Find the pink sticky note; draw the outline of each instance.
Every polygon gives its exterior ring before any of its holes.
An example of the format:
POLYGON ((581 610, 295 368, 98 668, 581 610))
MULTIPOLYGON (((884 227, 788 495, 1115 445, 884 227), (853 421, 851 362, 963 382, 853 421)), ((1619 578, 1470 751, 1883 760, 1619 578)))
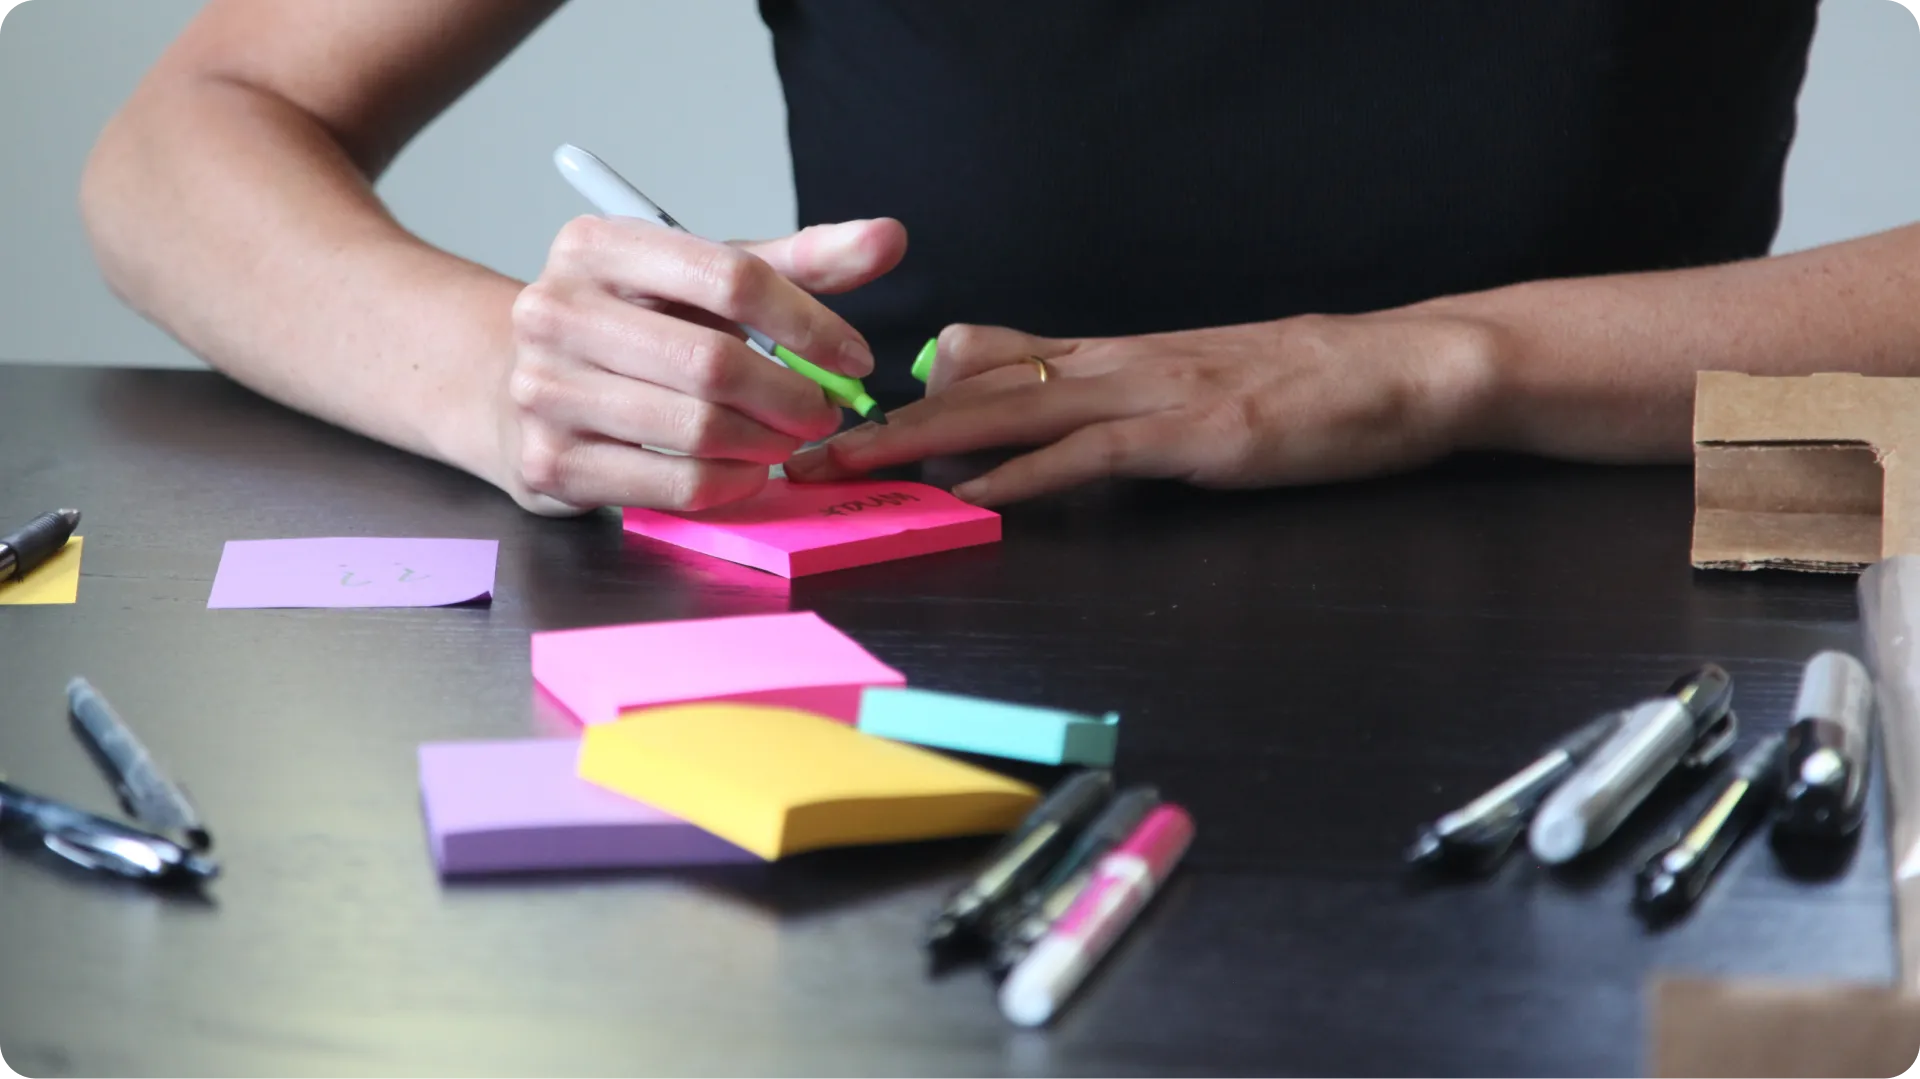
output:
POLYGON ((911 482, 866 481, 830 484, 794 484, 776 477, 757 497, 711 510, 684 514, 637 508, 624 510, 626 530, 689 549, 791 578, 997 541, 1001 540, 1001 519, 996 513, 963 502, 938 488, 911 482))
POLYGON ((495 540, 371 538, 351 538, 227 541, 208 602, 208 608, 316 608, 445 606, 491 597, 499 545, 495 540))
POLYGON ((419 774, 424 816, 435 862, 443 875, 545 870, 618 868, 761 862, 759 857, 670 814, 588 782, 575 775, 580 742, 570 739, 531 739, 429 744, 419 747, 419 774))
POLYGON ((738 701, 802 709, 852 724, 858 721, 861 692, 867 685, 902 686, 906 679, 811 611, 604 627, 537 633, 531 639, 532 674, 539 686, 584 724, 612 723, 623 709, 714 700, 738 701))

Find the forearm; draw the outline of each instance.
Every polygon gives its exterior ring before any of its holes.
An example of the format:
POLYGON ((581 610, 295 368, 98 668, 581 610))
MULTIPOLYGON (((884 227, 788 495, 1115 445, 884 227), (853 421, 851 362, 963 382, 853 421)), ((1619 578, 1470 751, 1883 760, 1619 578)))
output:
POLYGON ((1627 461, 1684 460, 1690 452, 1694 373, 1702 369, 1777 375, 1846 371, 1877 375, 1920 375, 1920 226, 1909 227, 1799 253, 1708 268, 1531 283, 1418 305, 1478 321, 1489 328, 1495 351, 1482 409, 1466 441, 1488 447, 1590 460, 1627 461))
POLYGON ((234 82, 208 78, 144 89, 105 133, 85 174, 82 208, 97 254, 114 291, 217 368, 275 400, 379 439, 494 479, 499 451, 492 404, 512 359, 510 309, 520 284, 425 245, 402 229, 382 207, 364 173, 319 122, 280 98, 234 82))

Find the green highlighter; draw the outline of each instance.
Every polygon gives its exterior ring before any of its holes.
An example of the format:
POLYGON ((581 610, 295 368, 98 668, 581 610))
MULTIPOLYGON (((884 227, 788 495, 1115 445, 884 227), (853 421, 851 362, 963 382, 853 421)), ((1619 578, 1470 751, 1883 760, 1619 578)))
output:
MULTIPOLYGON (((887 422, 885 414, 872 396, 866 392, 860 380, 823 369, 784 347, 767 340, 753 342, 768 350, 784 365, 821 386, 835 403, 873 422, 883 425, 887 422)), ((756 338, 757 332, 748 329, 749 340, 756 338)))
MULTIPOLYGON (((660 226, 691 234, 685 227, 596 156, 576 146, 567 143, 554 151, 553 162, 563 177, 604 215, 636 218, 660 226)), ((886 424, 886 416, 858 379, 827 371, 778 344, 759 330, 743 325, 742 329, 754 347, 822 387, 832 401, 875 423, 886 424)))

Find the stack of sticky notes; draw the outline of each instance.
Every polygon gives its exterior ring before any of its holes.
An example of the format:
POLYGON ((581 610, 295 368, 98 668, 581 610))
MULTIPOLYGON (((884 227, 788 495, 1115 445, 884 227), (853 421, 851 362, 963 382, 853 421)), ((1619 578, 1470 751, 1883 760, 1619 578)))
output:
POLYGON ((791 578, 995 542, 1001 539, 1001 519, 995 512, 971 505, 938 488, 912 482, 867 480, 828 484, 797 484, 777 477, 757 496, 715 509, 687 514, 631 507, 624 511, 625 530, 681 547, 791 578))
POLYGON ((1038 796, 1032 788, 987 770, 855 729, 864 690, 902 685, 904 677, 813 613, 800 612, 618 626, 535 634, 531 649, 534 679, 585 726, 585 737, 425 745, 418 751, 423 808, 434 857, 443 874, 689 865, 773 859, 812 849, 998 832, 1014 824, 1038 796))
POLYGON ((586 732, 579 758, 580 777, 673 814, 768 860, 816 849, 1002 832, 1016 824, 1038 798, 1031 786, 931 752, 868 735, 825 717, 792 709, 721 703, 640 710, 586 732))
POLYGON ((910 688, 872 686, 863 693, 857 728, 880 737, 962 752, 1054 765, 1111 766, 1116 752, 1119 716, 1116 712, 1097 716, 910 688))
POLYGON ((811 611, 593 628, 533 634, 531 646, 532 673, 536 683, 585 725, 611 722, 624 709, 700 701, 725 700, 800 708, 852 723, 858 720, 861 691, 871 685, 903 685, 906 679, 811 611))
POLYGON ((581 780, 576 773, 580 744, 576 739, 544 739, 428 744, 419 749, 419 775, 428 834, 436 863, 446 875, 557 869, 593 869, 691 865, 758 861, 755 855, 673 815, 581 780))

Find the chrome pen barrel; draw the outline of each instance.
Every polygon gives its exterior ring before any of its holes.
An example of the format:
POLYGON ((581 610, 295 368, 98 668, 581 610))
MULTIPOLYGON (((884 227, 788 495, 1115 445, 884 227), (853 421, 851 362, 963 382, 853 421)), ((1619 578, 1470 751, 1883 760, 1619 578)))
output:
POLYGON ((1529 841, 1535 855, 1551 865, 1565 862, 1600 843, 1615 830, 1657 784, 1685 758, 1696 737, 1694 713, 1679 699, 1666 697, 1645 701, 1630 711, 1620 729, 1597 750, 1592 758, 1546 800, 1530 829, 1529 841))

